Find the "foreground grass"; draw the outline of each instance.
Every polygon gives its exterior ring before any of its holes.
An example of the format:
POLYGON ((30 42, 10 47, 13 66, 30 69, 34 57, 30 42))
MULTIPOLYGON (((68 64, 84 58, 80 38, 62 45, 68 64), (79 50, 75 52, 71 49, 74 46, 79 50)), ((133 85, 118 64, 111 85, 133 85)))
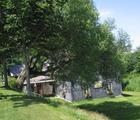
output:
POLYGON ((91 99, 78 102, 70 103, 65 102, 59 99, 53 98, 47 99, 49 98, 27 98, 29 97, 23 95, 23 93, 12 91, 14 90, 8 90, 1 87, 0 90, 0 120, 110 120, 108 119, 115 120, 140 120, 140 92, 126 92, 122 96, 114 98, 113 98, 91 99))
POLYGON ((79 108, 74 108, 71 103, 68 103, 63 101, 59 99, 53 98, 47 99, 49 98, 29 98, 21 93, 13 91, 14 90, 8 90, 1 87, 0 90, 0 120, 108 120, 108 118, 103 115, 99 114, 95 112, 86 112, 85 110, 77 109, 79 108))

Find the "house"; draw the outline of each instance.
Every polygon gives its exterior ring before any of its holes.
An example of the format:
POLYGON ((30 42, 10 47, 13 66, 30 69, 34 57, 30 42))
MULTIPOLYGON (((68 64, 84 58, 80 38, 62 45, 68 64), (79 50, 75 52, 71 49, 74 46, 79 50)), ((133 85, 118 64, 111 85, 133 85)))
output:
POLYGON ((98 87, 94 84, 89 87, 88 90, 84 90, 81 88, 83 88, 81 84, 75 83, 73 86, 72 83, 69 81, 61 82, 57 85, 56 92, 56 96, 57 96, 64 99, 64 100, 71 101, 76 101, 84 99, 87 97, 94 98, 99 98, 113 96, 111 95, 116 96, 121 95, 122 89, 121 83, 117 82, 114 80, 110 81, 108 80, 106 85, 108 86, 104 87, 105 86, 101 85, 101 83, 105 84, 103 82, 99 81, 99 85, 100 84, 98 87), (87 95, 88 93, 88 97, 87 95))
MULTIPOLYGON (((38 77, 31 78, 30 81, 31 86, 32 90, 32 93, 36 94, 34 95, 45 96, 56 96, 63 99, 67 101, 76 101, 81 100, 87 98, 85 97, 98 98, 107 97, 111 95, 116 96, 121 94, 122 90, 122 88, 121 83, 118 82, 112 79, 108 80, 104 81, 106 80, 98 81, 98 82, 94 84, 89 87, 87 91, 85 91, 83 88, 83 86, 78 83, 74 83, 73 85, 70 81, 61 81, 56 84, 55 80, 51 80, 48 76, 36 76, 38 77), (87 92, 88 90, 88 95, 87 97, 87 92)), ((26 91, 27 93, 27 83, 25 80, 24 85, 23 89, 25 93, 26 91)))
MULTIPOLYGON (((48 78, 50 77, 46 76, 36 76, 38 77, 34 77, 30 79, 31 89, 33 94, 34 93, 35 95, 44 96, 53 96, 54 94, 54 83, 55 81, 48 78)), ((27 90, 27 83, 25 79, 23 86, 23 90, 26 94, 27 90)))

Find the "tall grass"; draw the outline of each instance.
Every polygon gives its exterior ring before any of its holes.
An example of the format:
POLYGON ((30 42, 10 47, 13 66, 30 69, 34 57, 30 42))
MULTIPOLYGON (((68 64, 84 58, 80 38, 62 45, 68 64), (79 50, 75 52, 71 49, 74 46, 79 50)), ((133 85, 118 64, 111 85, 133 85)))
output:
POLYGON ((140 74, 138 73, 129 73, 131 74, 127 74, 123 79, 123 89, 129 91, 140 91, 140 74))

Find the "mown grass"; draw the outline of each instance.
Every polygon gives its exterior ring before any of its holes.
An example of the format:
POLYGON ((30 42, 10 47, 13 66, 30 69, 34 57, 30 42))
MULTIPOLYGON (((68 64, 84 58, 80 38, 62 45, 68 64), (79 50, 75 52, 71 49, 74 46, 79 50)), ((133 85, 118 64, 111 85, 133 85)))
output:
POLYGON ((73 107, 72 104, 72 103, 65 102, 62 100, 55 98, 30 98, 26 96, 22 93, 13 91, 14 90, 8 90, 1 87, 0 90, 0 120, 108 120, 108 118, 103 115, 99 114, 95 112, 87 112, 78 108, 73 107))
POLYGON ((121 96, 113 98, 109 98, 91 99, 70 103, 64 101, 56 98, 30 98, 26 96, 22 93, 11 90, 8 90, 2 87, 0 87, 0 120, 110 120, 108 119, 115 120, 140 120, 140 92, 126 92, 121 96))
POLYGON ((74 102, 76 103, 72 104, 78 108, 83 109, 87 111, 94 112, 102 113, 103 114, 112 120, 140 120, 140 92, 124 92, 121 96, 114 98, 106 98, 90 100, 85 100, 78 102, 74 102))

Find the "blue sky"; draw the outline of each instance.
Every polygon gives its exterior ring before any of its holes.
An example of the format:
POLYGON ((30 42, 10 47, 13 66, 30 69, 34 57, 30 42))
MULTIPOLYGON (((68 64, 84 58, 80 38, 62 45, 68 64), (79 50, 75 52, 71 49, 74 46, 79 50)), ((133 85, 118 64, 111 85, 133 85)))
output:
POLYGON ((121 28, 129 34, 131 38, 132 42, 133 49, 134 49, 139 46, 140 46, 140 0, 94 0, 95 5, 98 10, 99 11, 101 20, 107 19, 108 17, 110 18, 114 18, 117 26, 117 28, 121 28))

